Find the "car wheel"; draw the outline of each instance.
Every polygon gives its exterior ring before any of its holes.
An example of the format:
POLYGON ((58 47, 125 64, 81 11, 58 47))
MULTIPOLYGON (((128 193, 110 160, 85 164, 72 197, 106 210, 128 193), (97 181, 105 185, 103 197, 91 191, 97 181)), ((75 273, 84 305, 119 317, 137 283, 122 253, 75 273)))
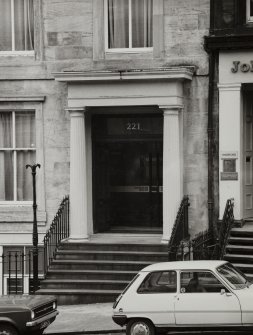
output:
POLYGON ((155 335, 155 328, 153 324, 148 320, 141 319, 137 320, 136 319, 134 320, 130 320, 127 325, 126 330, 126 335, 155 335))
POLYGON ((2 324, 4 325, 0 325, 0 335, 18 335, 18 333, 15 328, 9 325, 8 325, 2 324))

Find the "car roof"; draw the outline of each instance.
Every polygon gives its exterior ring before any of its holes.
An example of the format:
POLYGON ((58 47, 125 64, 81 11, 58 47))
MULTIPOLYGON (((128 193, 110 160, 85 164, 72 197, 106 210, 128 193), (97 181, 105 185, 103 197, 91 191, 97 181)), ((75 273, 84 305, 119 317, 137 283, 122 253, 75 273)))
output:
POLYGON ((222 265, 229 262, 225 261, 215 260, 202 260, 200 261, 184 261, 166 262, 156 263, 148 266, 142 269, 141 272, 159 271, 170 270, 213 270, 222 265))

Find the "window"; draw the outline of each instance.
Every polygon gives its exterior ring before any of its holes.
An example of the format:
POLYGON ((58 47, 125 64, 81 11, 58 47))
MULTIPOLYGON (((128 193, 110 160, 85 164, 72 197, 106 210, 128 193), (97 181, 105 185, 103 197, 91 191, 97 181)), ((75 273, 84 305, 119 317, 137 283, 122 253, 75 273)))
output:
POLYGON ((235 289, 242 289, 246 287, 251 285, 251 283, 249 283, 245 275, 242 273, 231 264, 225 264, 220 267, 217 270, 220 275, 235 289))
POLYGON ((253 0, 247 0, 247 18, 248 22, 253 22, 253 0))
POLYGON ((159 272, 161 271, 157 272, 153 272, 148 275, 144 280, 140 286, 138 290, 138 293, 175 293, 177 290, 177 276, 175 271, 167 271, 159 272))
POLYGON ((122 49, 145 48, 151 48, 153 45, 153 0, 105 0, 105 6, 106 18, 105 22, 106 42, 107 49, 122 49))
POLYGON ((202 272, 193 271, 195 272, 182 272, 180 276, 180 288, 181 286, 180 292, 183 293, 205 293, 203 292, 210 293, 220 293, 223 288, 228 293, 228 289, 210 272, 206 272, 200 271, 202 272))
POLYGON ((19 202, 32 200, 32 183, 31 172, 25 168, 26 164, 35 164, 36 149, 35 128, 35 113, 30 111, 1 111, 0 114, 0 201, 11 202, 19 201, 19 202))
POLYGON ((25 51, 34 49, 34 15, 33 0, 0 0, 0 51, 25 51))

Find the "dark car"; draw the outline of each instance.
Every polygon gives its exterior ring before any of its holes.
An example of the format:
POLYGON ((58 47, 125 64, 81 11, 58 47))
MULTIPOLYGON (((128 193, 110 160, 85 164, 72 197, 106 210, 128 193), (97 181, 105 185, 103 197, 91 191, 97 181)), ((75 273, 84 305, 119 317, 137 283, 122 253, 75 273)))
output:
POLYGON ((25 333, 42 334, 45 328, 47 328, 55 319, 59 312, 57 310, 57 302, 55 296, 44 296, 40 295, 28 296, 24 296, 4 296, 0 297, 0 335, 21 335, 25 333))

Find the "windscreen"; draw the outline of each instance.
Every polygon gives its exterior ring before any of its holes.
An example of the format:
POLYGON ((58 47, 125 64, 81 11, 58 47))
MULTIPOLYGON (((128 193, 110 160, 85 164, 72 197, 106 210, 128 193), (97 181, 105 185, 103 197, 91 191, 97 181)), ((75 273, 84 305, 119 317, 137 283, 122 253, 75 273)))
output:
POLYGON ((217 268, 217 270, 221 277, 222 277, 235 289, 242 289, 252 284, 250 283, 249 283, 246 277, 241 271, 236 268, 231 264, 229 263, 227 263, 217 268))

